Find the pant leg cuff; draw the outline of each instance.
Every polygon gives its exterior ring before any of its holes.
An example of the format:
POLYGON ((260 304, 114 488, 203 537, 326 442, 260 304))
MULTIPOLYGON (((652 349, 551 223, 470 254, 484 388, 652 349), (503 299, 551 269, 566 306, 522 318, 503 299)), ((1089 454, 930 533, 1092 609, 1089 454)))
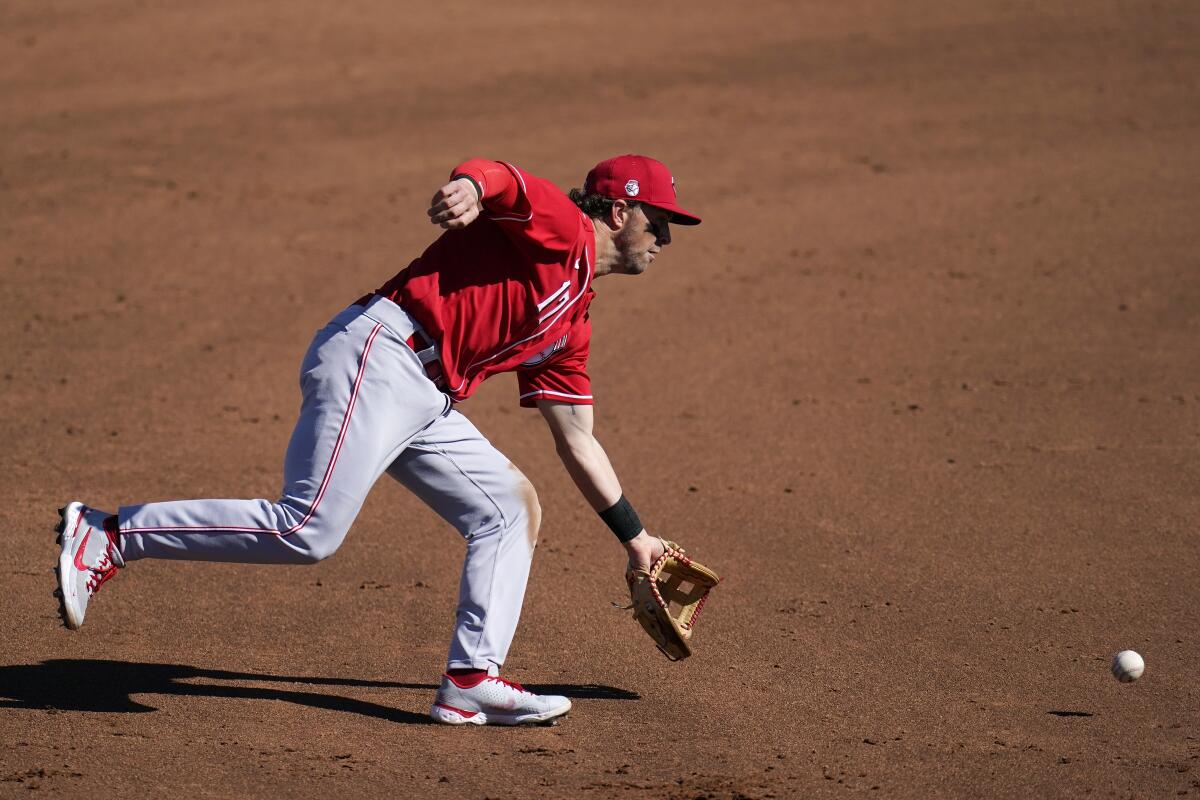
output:
POLYGON ((458 669, 486 670, 490 676, 495 677, 499 675, 500 665, 494 663, 486 660, 450 660, 447 664, 446 670, 458 669))

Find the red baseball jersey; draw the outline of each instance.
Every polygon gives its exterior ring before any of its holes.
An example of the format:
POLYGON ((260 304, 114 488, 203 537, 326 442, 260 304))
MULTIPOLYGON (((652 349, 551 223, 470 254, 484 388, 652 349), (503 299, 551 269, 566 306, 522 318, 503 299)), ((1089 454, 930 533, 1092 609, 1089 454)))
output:
POLYGON ((393 300, 411 314, 438 344, 447 392, 455 402, 466 399, 484 379, 499 372, 517 371, 521 406, 533 406, 541 399, 576 404, 592 404, 590 381, 586 369, 592 328, 588 319, 595 254, 594 225, 563 192, 549 182, 503 162, 472 160, 459 165, 451 175, 472 177, 482 191, 484 213, 464 229, 446 231, 418 258, 375 292, 393 300))

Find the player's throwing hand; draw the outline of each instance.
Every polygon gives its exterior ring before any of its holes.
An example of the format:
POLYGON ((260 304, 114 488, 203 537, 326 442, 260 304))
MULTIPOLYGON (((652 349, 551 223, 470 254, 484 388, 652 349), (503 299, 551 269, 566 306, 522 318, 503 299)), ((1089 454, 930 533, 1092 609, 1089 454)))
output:
POLYGON ((445 229, 460 229, 466 227, 479 216, 481 209, 480 196, 471 180, 460 178, 452 181, 439 189, 432 198, 430 208, 427 212, 433 223, 445 229))

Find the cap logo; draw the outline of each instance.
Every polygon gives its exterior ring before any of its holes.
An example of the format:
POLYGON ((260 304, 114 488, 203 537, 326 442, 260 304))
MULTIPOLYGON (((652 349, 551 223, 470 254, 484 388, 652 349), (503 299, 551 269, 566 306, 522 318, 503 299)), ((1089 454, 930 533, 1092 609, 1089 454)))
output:
POLYGON ((640 190, 640 186, 637 180, 631 179, 626 182, 624 189, 627 195, 633 197, 638 195, 640 190))

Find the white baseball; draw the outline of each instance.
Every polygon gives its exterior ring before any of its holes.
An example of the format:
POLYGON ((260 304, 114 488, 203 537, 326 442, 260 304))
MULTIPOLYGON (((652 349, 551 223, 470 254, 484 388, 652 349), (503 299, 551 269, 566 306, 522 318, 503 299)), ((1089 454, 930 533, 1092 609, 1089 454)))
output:
POLYGON ((1111 669, 1113 676, 1119 681, 1124 683, 1135 681, 1142 676, 1145 666, 1142 656, 1133 650, 1123 650, 1115 655, 1112 660, 1111 669))

